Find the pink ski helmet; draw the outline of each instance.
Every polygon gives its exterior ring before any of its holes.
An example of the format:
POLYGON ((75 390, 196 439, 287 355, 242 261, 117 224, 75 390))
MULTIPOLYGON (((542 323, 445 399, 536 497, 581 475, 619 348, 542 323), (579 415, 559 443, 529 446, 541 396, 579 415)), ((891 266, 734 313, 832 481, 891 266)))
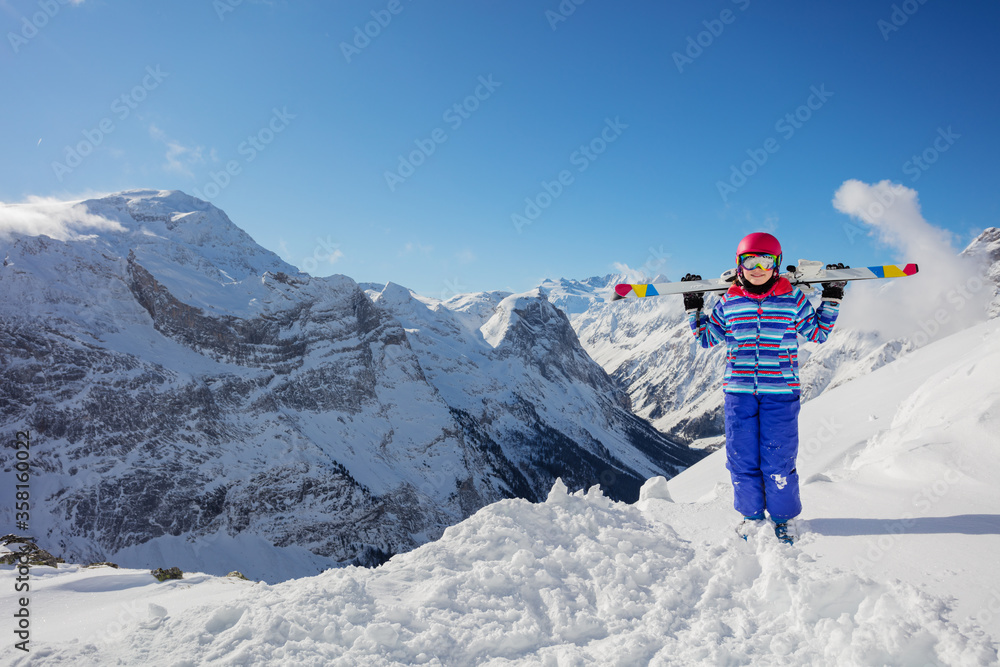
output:
POLYGON ((780 272, 780 267, 782 256, 782 251, 781 246, 777 238, 768 233, 762 232, 757 232, 746 235, 737 246, 736 259, 738 270, 740 267, 739 257, 744 254, 753 253, 776 255, 777 259, 775 270, 780 272))

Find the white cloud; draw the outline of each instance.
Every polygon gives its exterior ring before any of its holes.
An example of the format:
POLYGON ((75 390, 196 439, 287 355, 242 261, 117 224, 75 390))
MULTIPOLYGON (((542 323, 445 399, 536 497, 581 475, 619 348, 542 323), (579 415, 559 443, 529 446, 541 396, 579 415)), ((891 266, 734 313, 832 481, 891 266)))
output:
POLYGON ((646 282, 650 277, 641 269, 636 269, 629 266, 628 264, 619 262, 613 262, 612 267, 615 273, 622 274, 625 278, 626 282, 637 284, 646 282))
POLYGON ((87 237, 86 230, 93 232, 108 231, 125 231, 121 224, 91 213, 81 204, 81 200, 65 201, 54 198, 32 196, 23 202, 7 204, 0 201, 0 238, 9 238, 14 234, 32 236, 45 235, 57 240, 66 241, 87 237))
POLYGON ((885 180, 873 185, 869 185, 857 180, 847 180, 836 192, 833 202, 836 209, 853 217, 868 225, 869 230, 885 245, 900 250, 905 255, 942 259, 955 256, 956 252, 952 245, 954 238, 950 232, 933 226, 923 218, 916 190, 885 180))
POLYGON ((981 270, 976 264, 960 257, 954 245, 955 237, 947 230, 934 226, 923 217, 916 190, 885 180, 872 185, 856 180, 847 180, 837 191, 833 199, 834 208, 860 222, 860 227, 844 226, 850 238, 862 234, 872 236, 889 251, 885 263, 917 263, 920 272, 914 277, 850 283, 845 295, 840 325, 878 331, 888 337, 920 341, 933 340, 985 318, 985 305, 990 295, 988 290, 982 289, 981 270))
MULTIPOLYGON (((150 135, 153 139, 163 143, 167 146, 164 169, 194 178, 194 174, 190 167, 192 165, 206 164, 206 160, 203 154, 205 149, 201 146, 185 146, 178 141, 169 137, 159 128, 155 124, 151 124, 149 129, 150 135)), ((210 157, 217 162, 217 156, 214 150, 210 151, 210 157)))

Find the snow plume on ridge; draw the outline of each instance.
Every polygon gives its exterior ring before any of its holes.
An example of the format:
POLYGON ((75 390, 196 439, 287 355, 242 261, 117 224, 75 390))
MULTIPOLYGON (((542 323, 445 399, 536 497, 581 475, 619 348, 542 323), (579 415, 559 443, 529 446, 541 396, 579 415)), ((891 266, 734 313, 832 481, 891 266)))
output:
POLYGON ((83 200, 62 200, 51 197, 30 196, 25 202, 9 203, 0 202, 0 238, 8 239, 13 235, 40 236, 44 235, 60 241, 72 241, 88 237, 84 230, 125 232, 126 230, 121 224, 90 212, 82 203, 83 200))
POLYGON ((649 277, 642 268, 634 268, 625 263, 615 262, 612 265, 613 269, 619 274, 624 277, 625 281, 632 283, 641 283, 646 281, 649 277))
POLYGON ((836 192, 833 202, 835 208, 861 222, 880 243, 895 251, 893 261, 918 263, 920 271, 917 276, 891 281, 854 282, 849 288, 848 300, 841 314, 840 327, 874 330, 889 338, 905 337, 920 345, 985 320, 985 308, 989 295, 981 266, 960 256, 953 244, 954 236, 948 231, 932 225, 923 217, 916 190, 885 180, 872 185, 849 179, 836 192))
POLYGON ((622 278, 622 282, 626 282, 634 284, 665 282, 669 280, 664 274, 663 269, 666 262, 661 258, 651 256, 649 260, 643 265, 637 268, 632 267, 626 263, 618 262, 612 262, 612 269, 622 278))

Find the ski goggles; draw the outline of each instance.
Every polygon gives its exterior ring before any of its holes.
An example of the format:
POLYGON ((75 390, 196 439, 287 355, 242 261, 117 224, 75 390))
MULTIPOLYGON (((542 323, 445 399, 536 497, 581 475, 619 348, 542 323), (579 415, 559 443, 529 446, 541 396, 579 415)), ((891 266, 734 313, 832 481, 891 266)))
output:
POLYGON ((778 263, 778 257, 774 255, 764 254, 745 254, 740 256, 739 261, 743 269, 748 270, 752 270, 758 268, 765 271, 773 269, 778 263))

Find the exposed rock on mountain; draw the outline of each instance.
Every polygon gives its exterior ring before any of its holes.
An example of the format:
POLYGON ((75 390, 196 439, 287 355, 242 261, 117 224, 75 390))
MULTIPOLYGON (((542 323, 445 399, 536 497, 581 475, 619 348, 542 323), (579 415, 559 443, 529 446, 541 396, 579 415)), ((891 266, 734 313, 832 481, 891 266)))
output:
MULTIPOLYGON (((557 476, 578 488, 600 482, 610 496, 633 501, 645 477, 674 474, 701 456, 672 442, 630 412, 628 398, 584 352, 567 318, 539 293, 430 303, 391 283, 374 298, 348 277, 311 278, 257 245, 218 209, 178 192, 132 191, 75 204, 80 219, 105 221, 95 233, 58 240, 42 236, 13 236, 0 271, 0 434, 10 442, 16 430, 30 430, 32 438, 32 533, 73 561, 115 561, 134 568, 174 562, 184 569, 223 573, 235 569, 268 581, 308 574, 340 562, 374 563, 427 541, 489 502, 506 497, 543 498, 557 476)), ((4 449, 2 465, 10 470, 14 452, 4 449)))

